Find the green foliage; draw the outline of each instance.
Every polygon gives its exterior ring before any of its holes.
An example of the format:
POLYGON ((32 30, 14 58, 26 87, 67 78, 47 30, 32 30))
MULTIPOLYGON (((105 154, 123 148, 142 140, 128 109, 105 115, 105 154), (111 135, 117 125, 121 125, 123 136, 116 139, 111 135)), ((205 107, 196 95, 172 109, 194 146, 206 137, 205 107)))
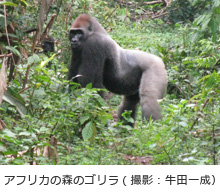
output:
MULTIPOLYGON (((24 30, 36 27, 39 8, 37 3, 33 5, 32 1, 7 1, 11 5, 6 7, 9 14, 7 19, 9 24, 13 20, 19 27, 15 34, 9 34, 10 38, 17 38, 12 47, 8 47, 7 42, 1 42, 1 51, 5 52, 9 50, 21 57, 21 61, 16 67, 16 77, 11 81, 0 109, 0 119, 6 124, 6 128, 0 131, 0 164, 54 164, 49 159, 43 156, 44 146, 50 146, 49 141, 51 135, 55 136, 59 142, 57 148, 59 159, 58 164, 140 164, 132 158, 128 161, 124 156, 128 155, 150 159, 150 164, 219 164, 220 146, 220 118, 219 111, 220 75, 219 42, 218 38, 219 26, 219 1, 194 0, 190 1, 174 1, 171 6, 173 23, 184 21, 186 25, 176 24, 170 27, 161 20, 138 20, 134 22, 129 21, 129 17, 135 12, 141 14, 139 7, 134 10, 121 8, 110 1, 78 0, 73 2, 69 0, 55 2, 51 8, 49 16, 54 13, 59 14, 50 32, 57 41, 56 49, 62 52, 58 55, 47 56, 37 53, 31 55, 32 40, 26 44, 21 44, 20 40, 33 39, 32 35, 24 36, 24 30), (71 53, 67 36, 68 29, 74 18, 83 12, 87 12, 98 18, 115 41, 125 49, 138 49, 156 54, 164 60, 168 74, 168 94, 160 103, 163 113, 163 119, 159 121, 142 122, 140 108, 138 112, 135 127, 125 126, 120 122, 114 120, 115 113, 121 100, 120 96, 114 96, 105 101, 99 96, 100 90, 93 89, 91 84, 82 90, 78 84, 65 80, 71 53), (21 54, 21 48, 26 48, 28 59, 24 58, 21 54), (20 14, 20 5, 25 9, 25 15, 20 14), (24 81, 29 67, 27 82, 24 87, 24 81), (196 19, 192 25, 188 20, 193 20, 194 16, 196 19)), ((129 112, 124 112, 124 118, 129 122, 133 122, 129 112)), ((0 30, 4 29, 4 23, 0 23, 0 30)), ((0 20, 4 19, 2 13, 0 8, 0 20)))
POLYGON ((195 11, 196 11, 195 6, 194 8, 189 0, 172 0, 171 4, 169 8, 169 13, 165 19, 174 24, 176 23, 183 22, 191 21, 191 23, 194 19, 195 11))
POLYGON ((8 88, 3 97, 3 100, 16 107, 20 115, 23 116, 28 115, 26 114, 30 113, 29 109, 25 106, 25 102, 23 98, 17 93, 11 89, 9 88, 8 88))
POLYGON ((195 31, 192 36, 192 40, 190 41, 194 42, 197 41, 202 38, 212 37, 212 41, 215 42, 218 40, 219 27, 220 23, 220 1, 218 0, 213 0, 210 2, 211 8, 211 10, 206 12, 203 14, 198 16, 195 20, 193 24, 196 30, 195 31))

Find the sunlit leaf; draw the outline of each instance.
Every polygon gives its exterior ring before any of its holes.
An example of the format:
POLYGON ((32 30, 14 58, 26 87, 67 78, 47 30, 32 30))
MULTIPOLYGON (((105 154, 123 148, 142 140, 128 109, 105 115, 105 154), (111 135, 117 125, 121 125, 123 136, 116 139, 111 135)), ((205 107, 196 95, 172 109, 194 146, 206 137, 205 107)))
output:
POLYGON ((22 117, 24 117, 24 115, 30 114, 30 110, 25 106, 25 102, 23 98, 17 93, 10 88, 8 88, 8 89, 5 93, 3 97, 3 100, 16 107, 16 108, 22 117))
POLYGON ((82 135, 84 140, 92 140, 96 134, 96 125, 91 121, 87 123, 85 127, 84 127, 82 131, 82 135))
POLYGON ((80 124, 82 125, 91 118, 88 116, 82 116, 80 119, 80 124))
POLYGON ((4 5, 13 7, 17 7, 18 5, 14 3, 10 2, 0 2, 0 5, 4 5))

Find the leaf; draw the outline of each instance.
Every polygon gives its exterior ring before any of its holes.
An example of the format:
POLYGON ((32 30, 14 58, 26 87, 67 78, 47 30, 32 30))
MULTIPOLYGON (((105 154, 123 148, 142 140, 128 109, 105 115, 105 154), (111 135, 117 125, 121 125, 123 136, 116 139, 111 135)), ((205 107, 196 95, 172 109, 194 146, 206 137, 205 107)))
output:
POLYGON ((91 120, 90 123, 89 121, 83 129, 82 132, 82 136, 84 140, 91 140, 95 137, 97 129, 96 131, 96 127, 95 125, 91 120))
MULTIPOLYGON (((8 36, 12 38, 17 38, 18 39, 19 38, 16 34, 8 33, 8 36)), ((7 45, 7 47, 8 47, 8 46, 7 45)), ((9 48, 10 48, 10 47, 9 46, 9 48)))
POLYGON ((214 7, 213 9, 213 13, 216 14, 220 14, 220 7, 214 7))
POLYGON ((3 96, 3 100, 16 107, 16 108, 22 117, 24 117, 24 115, 30 114, 30 110, 25 106, 25 102, 23 98, 17 93, 10 88, 8 88, 8 89, 3 96))
POLYGON ((179 125, 183 127, 187 127, 189 125, 185 122, 179 122, 179 125))
POLYGON ((4 147, 4 146, 0 144, 0 152, 4 152, 8 150, 4 147))
POLYGON ((206 15, 202 15, 200 16, 196 19, 195 20, 194 22, 196 26, 199 25, 203 20, 204 22, 204 19, 206 15))
POLYGON ((22 57, 22 56, 18 50, 14 47, 10 46, 12 47, 6 46, 6 50, 7 49, 11 51, 15 54, 19 56, 21 59, 22 57))
POLYGON ((209 25, 210 25, 212 33, 213 38, 213 42, 215 42, 217 38, 218 25, 216 19, 214 18, 212 18, 209 25))
POLYGON ((197 105, 195 104, 190 104, 186 105, 186 107, 195 107, 197 105))
POLYGON ((220 21, 220 14, 216 14, 218 15, 215 15, 216 20, 219 25, 220 21))
POLYGON ((154 149, 157 145, 158 144, 154 143, 149 145, 149 149, 152 149, 150 150, 154 149))
POLYGON ((28 3, 24 0, 20 0, 22 5, 24 6, 28 6, 28 3))
POLYGON ((34 63, 34 60, 32 56, 28 57, 28 61, 27 59, 28 63, 26 64, 30 65, 34 63))
POLYGON ((46 66, 48 62, 52 61, 56 54, 53 54, 52 56, 44 61, 41 62, 40 66, 35 69, 39 72, 40 72, 44 66, 46 66))
POLYGON ((202 30, 206 30, 212 18, 212 14, 207 14, 205 18, 204 19, 203 23, 200 24, 202 24, 202 28, 201 26, 202 30))
POLYGON ((46 127, 41 127, 39 131, 37 131, 37 133, 40 132, 41 133, 45 133, 50 132, 50 129, 46 127))
POLYGON ((216 8, 220 6, 220 1, 219 0, 215 0, 213 5, 213 9, 216 8))
POLYGON ((92 89, 92 83, 90 83, 86 85, 86 89, 92 89))
POLYGON ((4 131, 3 129, 3 134, 8 137, 12 138, 16 138, 16 134, 9 130, 10 129, 5 129, 4 131))
POLYGON ((32 134, 29 132, 25 131, 18 134, 20 136, 30 136, 32 134))
POLYGON ((197 31, 196 33, 193 33, 190 38, 192 39, 190 39, 191 43, 192 43, 196 42, 200 37, 200 35, 197 31))
POLYGON ((33 144, 33 140, 31 139, 22 139, 22 142, 25 142, 25 144, 31 144, 29 145, 33 144))
POLYGON ((35 90, 34 93, 34 97, 37 98, 42 98, 42 96, 46 95, 45 90, 43 89, 37 89, 39 90, 35 90))
POLYGON ((81 125, 82 125, 91 118, 88 116, 84 116, 79 119, 81 125))
POLYGON ((42 76, 37 76, 37 80, 38 79, 41 81, 43 81, 47 83, 54 84, 49 80, 51 79, 47 76, 44 76, 40 75, 42 76))
POLYGON ((39 56, 37 54, 33 54, 33 58, 35 63, 39 62, 40 60, 39 56))
POLYGON ((107 124, 108 120, 108 119, 112 119, 113 118, 112 115, 106 114, 108 115, 105 114, 103 115, 102 115, 98 118, 100 119, 102 124, 107 124))
POLYGON ((39 56, 35 54, 33 54, 33 56, 28 57, 28 65, 32 65, 34 63, 38 63, 40 60, 39 56))
POLYGON ((8 6, 17 7, 18 5, 14 3, 10 2, 0 2, 0 5, 4 5, 8 6))

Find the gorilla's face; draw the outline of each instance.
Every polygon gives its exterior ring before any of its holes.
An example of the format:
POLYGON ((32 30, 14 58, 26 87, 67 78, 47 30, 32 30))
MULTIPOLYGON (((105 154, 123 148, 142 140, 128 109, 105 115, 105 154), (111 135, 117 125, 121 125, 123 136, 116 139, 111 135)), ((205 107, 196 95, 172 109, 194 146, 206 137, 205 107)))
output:
POLYGON ((42 46, 44 53, 50 52, 54 52, 54 42, 50 41, 44 41, 42 45, 42 46))
POLYGON ((78 29, 71 29, 69 33, 69 39, 71 44, 71 48, 74 49, 80 49, 82 45, 83 37, 84 39, 84 34, 82 30, 78 29))

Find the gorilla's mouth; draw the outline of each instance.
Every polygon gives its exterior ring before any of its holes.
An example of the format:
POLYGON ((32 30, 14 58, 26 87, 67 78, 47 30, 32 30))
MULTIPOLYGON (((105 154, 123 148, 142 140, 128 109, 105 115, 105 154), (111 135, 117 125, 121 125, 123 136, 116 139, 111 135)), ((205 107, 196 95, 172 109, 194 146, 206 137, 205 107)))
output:
POLYGON ((79 48, 80 46, 80 44, 79 43, 75 43, 71 42, 71 48, 79 48))

